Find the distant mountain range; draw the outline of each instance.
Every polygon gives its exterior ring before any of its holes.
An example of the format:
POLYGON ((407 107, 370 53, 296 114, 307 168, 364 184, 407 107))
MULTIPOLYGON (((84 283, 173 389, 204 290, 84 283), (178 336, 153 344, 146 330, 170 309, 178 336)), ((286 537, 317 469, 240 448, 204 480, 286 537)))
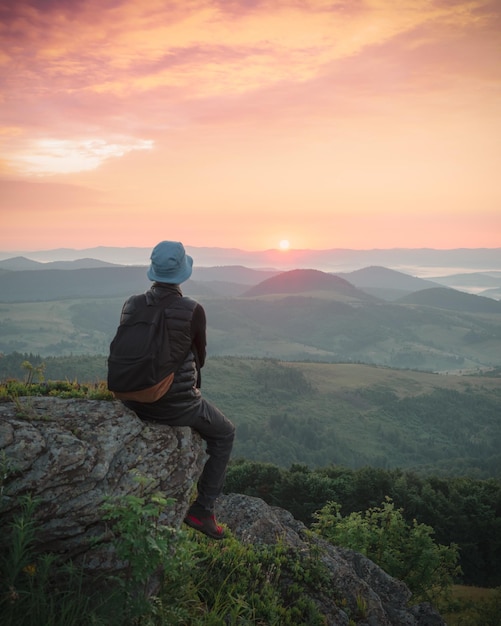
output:
MULTIPOLYGON (((199 300, 207 311, 209 346, 211 355, 230 355, 298 360, 361 362, 394 367, 444 371, 476 371, 501 365, 501 301, 466 293, 384 267, 367 267, 342 276, 314 269, 262 270, 236 266, 218 267, 195 267, 192 278, 183 284, 183 293, 199 300)), ((104 266, 72 269, 0 269, 0 352, 26 351, 47 355, 82 354, 105 354, 115 330, 123 301, 131 294, 144 292, 150 285, 145 266, 114 266, 104 262, 104 266)))
MULTIPOLYGON (((184 292, 193 295, 231 296, 247 297, 283 293, 302 293, 329 292, 337 297, 366 300, 374 296, 391 300, 421 289, 441 286, 437 283, 413 277, 390 269, 372 267, 339 276, 316 270, 292 270, 283 272, 276 270, 259 270, 236 266, 203 268, 194 267, 192 276, 183 287, 184 292)), ((38 263, 21 257, 0 262, 0 302, 19 302, 59 300, 73 298, 127 296, 132 293, 145 291, 150 283, 146 276, 146 266, 122 266, 91 259, 67 262, 38 263)))
MULTIPOLYGON (((131 290, 142 291, 144 287, 146 265, 123 265, 88 257, 74 260, 40 262, 21 256, 0 260, 0 301, 22 301, 31 298, 46 300, 57 299, 57 292, 63 297, 83 297, 89 294, 104 295, 111 290, 112 294, 125 295, 131 290), (76 274, 58 274, 59 287, 54 284, 53 275, 46 273, 52 270, 82 272, 75 283, 76 274), (109 274, 103 270, 116 270, 118 274, 109 274), (36 276, 29 274, 35 272, 36 276), (116 280, 109 277, 115 276, 116 280)), ((318 272, 344 279, 367 294, 386 300, 397 300, 405 295, 425 289, 441 286, 450 287, 464 292, 485 296, 495 300, 501 300, 501 271, 462 273, 428 279, 421 278, 389 268, 374 265, 349 272, 318 272)), ((269 279, 282 273, 281 269, 259 269, 236 265, 228 265, 209 267, 195 265, 189 288, 193 290, 193 282, 204 283, 198 287, 198 293, 231 296, 242 295, 250 285, 254 287, 264 280, 269 279)))
POLYGON ((98 259, 90 258, 81 258, 69 261, 57 261, 41 262, 30 259, 23 256, 17 256, 0 261, 0 269, 15 271, 26 270, 32 270, 63 269, 67 270, 74 269, 85 269, 105 267, 117 267, 121 265, 117 264, 113 264, 98 259))
MULTIPOLYGON (((382 266, 413 274, 421 274, 412 269, 426 269, 428 276, 430 269, 437 269, 436 275, 475 271, 487 272, 494 271, 501 271, 501 248, 465 248, 442 250, 428 248, 412 249, 401 248, 387 249, 358 250, 337 248, 322 250, 302 250, 291 249, 285 252, 275 249, 260 251, 248 251, 235 248, 195 247, 186 245, 187 252, 195 259, 195 266, 206 267, 235 265, 253 268, 286 270, 295 269, 316 269, 333 273, 357 270, 369 266, 382 266)), ((86 258, 95 259, 114 264, 129 265, 148 265, 151 248, 128 247, 107 247, 101 246, 78 250, 66 248, 36 251, 0 252, 0 260, 20 256, 36 261, 44 262, 61 261, 74 261, 86 258)))

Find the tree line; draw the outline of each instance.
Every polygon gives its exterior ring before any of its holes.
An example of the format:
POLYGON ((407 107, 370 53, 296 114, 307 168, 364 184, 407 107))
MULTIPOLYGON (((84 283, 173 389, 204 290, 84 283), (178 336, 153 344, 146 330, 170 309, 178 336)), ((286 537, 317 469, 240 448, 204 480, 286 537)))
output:
POLYGON ((346 516, 380 506, 389 499, 400 509, 405 520, 412 525, 413 520, 433 528, 435 542, 446 545, 457 544, 459 552, 459 563, 462 573, 460 583, 492 588, 501 585, 501 573, 499 566, 501 559, 501 482, 494 479, 480 480, 463 477, 454 478, 424 477, 408 471, 366 467, 354 470, 334 465, 317 469, 297 464, 285 469, 270 463, 261 463, 244 460, 235 460, 230 465, 226 481, 226 493, 234 492, 259 497, 271 505, 286 509, 309 527, 314 522, 315 514, 329 503, 338 503, 340 514, 346 516))

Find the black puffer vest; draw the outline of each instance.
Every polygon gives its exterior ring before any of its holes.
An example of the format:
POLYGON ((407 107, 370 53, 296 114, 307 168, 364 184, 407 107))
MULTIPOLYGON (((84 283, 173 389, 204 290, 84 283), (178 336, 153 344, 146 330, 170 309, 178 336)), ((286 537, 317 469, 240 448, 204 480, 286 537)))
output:
MULTIPOLYGON (((164 311, 167 334, 170 348, 170 358, 172 362, 172 369, 175 373, 173 382, 167 393, 157 402, 168 401, 177 404, 189 403, 201 396, 196 386, 199 376, 198 359, 192 344, 191 323, 197 302, 190 298, 184 297, 176 285, 159 284, 155 283, 145 294, 147 302, 157 303, 164 298, 167 298, 164 311)), ((133 314, 142 298, 141 296, 133 296, 125 302, 122 310, 121 321, 133 314)))

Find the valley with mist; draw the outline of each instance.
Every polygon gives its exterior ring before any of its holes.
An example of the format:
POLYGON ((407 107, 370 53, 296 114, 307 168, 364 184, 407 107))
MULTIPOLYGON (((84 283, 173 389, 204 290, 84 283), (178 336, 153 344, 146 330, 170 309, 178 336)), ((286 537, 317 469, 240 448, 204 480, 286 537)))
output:
MULTIPOLYGON (((199 300, 206 310, 208 321, 208 351, 211 356, 234 356, 329 362, 354 362, 438 372, 481 372, 501 365, 501 303, 495 296, 501 292, 501 253, 495 257, 490 252, 488 259, 472 259, 467 290, 453 288, 455 273, 439 279, 424 278, 387 267, 373 265, 336 273, 307 267, 288 269, 246 267, 241 265, 194 266, 193 275, 183 286, 183 293, 199 300), (471 285, 483 284, 483 293, 471 293, 471 285), (488 271, 476 272, 475 266, 490 263, 488 271)), ((43 356, 79 354, 106 354, 117 325, 123 301, 133 293, 142 293, 150 286, 145 274, 147 265, 121 265, 94 258, 43 262, 22 257, 0 260, 0 352, 33 352, 43 356)), ((352 253, 342 261, 337 253, 332 255, 332 263, 354 264, 352 253)), ((468 259, 454 256, 448 266, 451 272, 453 263, 464 265, 468 259)), ((416 259, 400 255, 397 265, 416 259)), ((366 253, 360 255, 360 261, 375 260, 366 253)), ((463 273, 458 275, 457 281, 465 280, 463 273)), ((442 255, 434 261, 446 262, 442 255)))
MULTIPOLYGON (((313 467, 336 463, 355 468, 367 465, 386 468, 401 467, 446 475, 467 474, 484 477, 501 476, 501 425, 499 419, 501 404, 501 302, 492 297, 474 294, 386 267, 372 266, 336 273, 312 269, 253 268, 240 265, 194 266, 192 278, 182 285, 184 294, 198 299, 206 310, 208 322, 208 359, 203 374, 204 393, 234 419, 239 431, 234 454, 259 462, 276 462, 283 466, 301 462, 313 467)), ((90 258, 43 263, 20 257, 0 261, 0 379, 27 377, 20 364, 26 357, 35 369, 43 363, 43 378, 95 383, 105 379, 107 350, 117 326, 123 301, 131 294, 144 292, 149 286, 145 265, 121 265, 90 258)), ((495 282, 498 271, 494 263, 489 276, 495 282)))

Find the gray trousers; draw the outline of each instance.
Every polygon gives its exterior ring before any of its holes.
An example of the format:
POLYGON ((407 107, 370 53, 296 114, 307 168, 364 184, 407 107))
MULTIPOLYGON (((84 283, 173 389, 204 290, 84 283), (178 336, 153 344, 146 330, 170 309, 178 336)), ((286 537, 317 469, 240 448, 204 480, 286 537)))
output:
POLYGON ((125 405, 136 413, 140 419, 151 420, 171 426, 189 426, 198 433, 206 443, 206 450, 208 457, 197 485, 197 502, 207 510, 213 511, 215 502, 222 491, 228 463, 231 455, 235 433, 235 427, 215 405, 200 397, 193 407, 177 415, 172 406, 162 406, 162 400, 149 404, 130 401, 123 401, 125 405))

